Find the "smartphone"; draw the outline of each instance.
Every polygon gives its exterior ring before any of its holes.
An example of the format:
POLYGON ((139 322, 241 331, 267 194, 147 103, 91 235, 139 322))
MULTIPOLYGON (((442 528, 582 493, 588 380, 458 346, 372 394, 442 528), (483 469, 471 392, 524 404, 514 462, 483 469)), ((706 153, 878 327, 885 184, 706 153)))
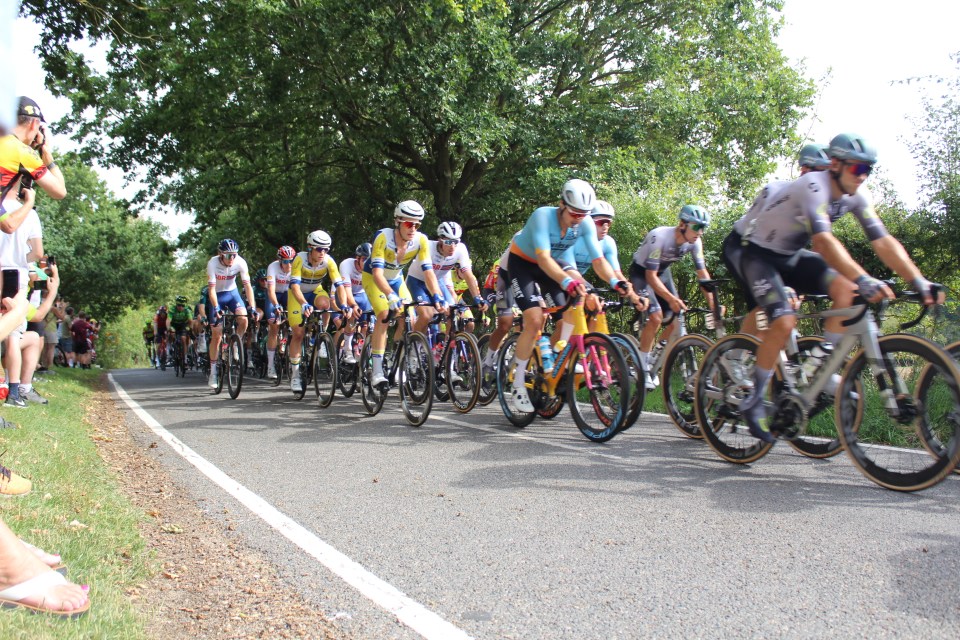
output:
POLYGON ((16 296, 19 290, 20 276, 19 270, 13 269, 4 269, 2 272, 2 291, 0 291, 0 298, 12 298, 16 296))
POLYGON ((18 198, 22 200, 24 198, 23 189, 33 189, 33 178, 28 174, 21 174, 20 185, 18 191, 18 198))
POLYGON ((48 280, 37 280, 33 285, 33 290, 38 291, 46 291, 48 287, 48 280))

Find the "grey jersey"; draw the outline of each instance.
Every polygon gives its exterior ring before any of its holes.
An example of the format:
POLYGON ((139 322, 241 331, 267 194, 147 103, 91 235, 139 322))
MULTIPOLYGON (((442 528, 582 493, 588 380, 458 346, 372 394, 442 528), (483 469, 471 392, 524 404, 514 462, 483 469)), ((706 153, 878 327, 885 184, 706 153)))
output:
POLYGON ((698 238, 695 242, 678 244, 676 240, 676 226, 663 226, 651 230, 634 254, 632 261, 644 269, 661 273, 688 253, 692 254, 696 270, 705 269, 705 264, 701 238, 698 238))
POLYGON ((861 225, 868 239, 873 241, 889 234, 875 212, 869 191, 862 185, 854 195, 843 195, 839 200, 831 200, 830 184, 831 178, 829 171, 809 173, 790 183, 771 183, 760 195, 749 212, 734 225, 734 229, 751 243, 778 253, 790 255, 807 246, 811 238, 818 233, 831 232, 833 223, 846 213, 853 213, 861 225))

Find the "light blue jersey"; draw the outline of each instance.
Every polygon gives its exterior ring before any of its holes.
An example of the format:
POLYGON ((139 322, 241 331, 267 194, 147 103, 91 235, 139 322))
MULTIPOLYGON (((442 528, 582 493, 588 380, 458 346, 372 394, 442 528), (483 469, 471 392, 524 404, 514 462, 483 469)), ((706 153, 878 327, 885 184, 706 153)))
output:
POLYGON ((554 260, 562 260, 567 253, 578 241, 582 241, 586 253, 592 260, 603 256, 597 237, 595 224, 590 216, 585 217, 579 224, 568 228, 565 234, 561 235, 558 207, 540 207, 534 211, 521 231, 514 237, 511 251, 532 262, 536 262, 537 251, 549 251, 554 260))
MULTIPOLYGON (((594 258, 585 242, 584 237, 581 237, 575 245, 568 251, 566 261, 571 264, 575 263, 579 272, 584 275, 591 269, 594 258)), ((609 234, 599 241, 603 256, 611 266, 615 272, 620 270, 620 266, 618 258, 618 250, 616 242, 609 234)))

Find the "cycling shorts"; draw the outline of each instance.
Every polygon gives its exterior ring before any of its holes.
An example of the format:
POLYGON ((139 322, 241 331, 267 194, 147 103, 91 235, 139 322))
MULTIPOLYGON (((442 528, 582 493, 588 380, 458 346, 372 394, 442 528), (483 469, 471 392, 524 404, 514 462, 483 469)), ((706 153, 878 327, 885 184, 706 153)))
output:
POLYGON ((264 317, 268 319, 268 321, 273 319, 274 308, 284 308, 288 307, 288 294, 287 290, 282 292, 276 292, 276 297, 279 304, 275 306, 268 298, 264 304, 264 317))
MULTIPOLYGON (((406 285, 414 302, 419 303, 431 303, 432 297, 424 281, 409 275, 406 280, 406 285)), ((453 289, 452 283, 448 284, 439 279, 439 285, 446 305, 450 306, 456 303, 456 296, 453 289)))
MULTIPOLYGON (((545 304, 548 310, 565 306, 567 298, 566 294, 559 284, 547 275, 537 263, 531 262, 512 255, 508 267, 509 289, 515 305, 523 311, 540 306, 541 301, 545 304)), ((575 267, 562 260, 556 260, 557 264, 564 270, 576 271, 575 267)))
MULTIPOLYGON (((362 276, 363 289, 367 296, 373 312, 378 316, 389 310, 389 303, 386 296, 376 285, 372 274, 364 272, 362 276)), ((401 274, 397 277, 387 282, 396 295, 403 300, 412 301, 410 293, 401 274)))
MULTIPOLYGON (((238 315, 246 315, 246 308, 241 300, 237 289, 233 289, 226 291, 216 292, 217 302, 217 306, 219 306, 221 311, 228 311, 238 315)), ((211 326, 217 326, 222 322, 222 318, 212 317, 211 315, 210 320, 211 326)), ((208 309, 208 316, 212 310, 208 309)))
POLYGON ((822 256, 810 250, 802 249, 793 254, 785 255, 749 243, 742 248, 739 273, 746 286, 745 293, 751 294, 755 303, 763 308, 769 320, 796 313, 790 301, 791 297, 784 288, 791 287, 799 294, 828 295, 830 283, 839 275, 835 270, 828 266, 822 256))
MULTIPOLYGON (((646 278, 646 269, 634 262, 632 262, 629 271, 629 276, 635 292, 642 295, 645 291, 649 299, 649 306, 647 312, 651 314, 662 311, 664 319, 672 317, 673 313, 668 301, 656 294, 646 278)), ((658 273, 660 280, 670 293, 676 296, 677 292, 670 268, 668 267, 662 272, 658 273)))
MULTIPOLYGON (((290 327, 298 327, 303 324, 302 305, 296 299, 296 297, 292 295, 288 297, 287 303, 288 321, 290 327)), ((319 287, 314 292, 302 292, 307 304, 313 305, 319 292, 323 293, 323 288, 319 287)))

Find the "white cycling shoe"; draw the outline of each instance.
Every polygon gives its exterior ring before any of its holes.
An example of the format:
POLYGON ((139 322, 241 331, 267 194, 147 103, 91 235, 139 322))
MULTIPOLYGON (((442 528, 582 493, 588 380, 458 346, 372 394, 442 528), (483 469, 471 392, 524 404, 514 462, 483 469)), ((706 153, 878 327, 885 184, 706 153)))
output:
POLYGON ((535 408, 532 403, 525 388, 514 388, 510 399, 513 409, 519 413, 531 413, 535 411, 535 408))
POLYGON ((370 383, 372 388, 377 388, 388 383, 387 379, 383 373, 374 373, 371 375, 371 379, 370 383))
POLYGON ((216 389, 217 387, 217 369, 216 365, 212 365, 208 383, 211 388, 216 389))

